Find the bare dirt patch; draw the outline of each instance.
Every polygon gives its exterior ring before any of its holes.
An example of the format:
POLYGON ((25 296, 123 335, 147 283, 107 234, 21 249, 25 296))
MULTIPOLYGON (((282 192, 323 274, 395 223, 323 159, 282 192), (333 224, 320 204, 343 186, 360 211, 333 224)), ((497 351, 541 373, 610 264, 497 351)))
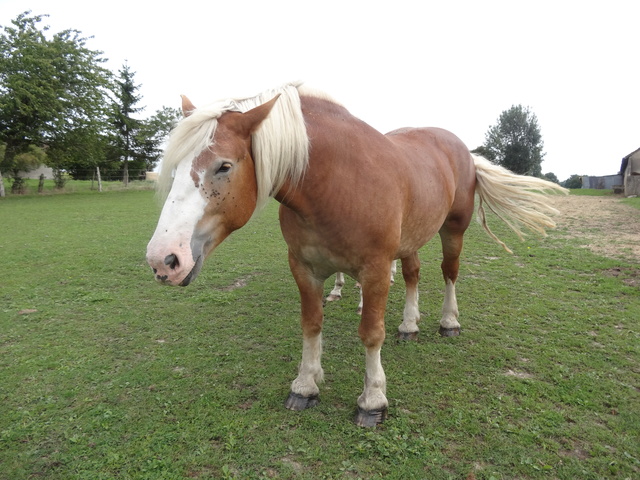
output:
POLYGON ((524 372, 515 371, 511 369, 508 369, 505 373, 506 376, 509 376, 521 379, 530 379, 534 378, 532 374, 524 372))
POLYGON ((250 274, 236 279, 229 285, 223 287, 219 287, 218 290, 229 292, 237 289, 246 287, 249 281, 254 277, 259 274, 255 273, 254 274, 250 274))
POLYGON ((636 287, 640 287, 640 269, 625 269, 617 267, 616 268, 612 268, 605 271, 606 275, 618 278, 621 278, 623 283, 629 286, 636 287))
POLYGON ((247 286, 247 278, 240 278, 235 280, 233 280, 235 281, 231 284, 227 286, 219 288, 221 289, 219 290, 226 291, 231 291, 235 290, 239 288, 242 288, 247 286))
POLYGON ((587 248, 595 253, 611 258, 623 259, 636 263, 640 263, 640 210, 620 202, 621 197, 611 196, 600 197, 571 195, 567 196, 555 195, 550 197, 555 207, 561 212, 555 219, 559 230, 568 238, 576 238, 581 239, 583 248, 587 248))

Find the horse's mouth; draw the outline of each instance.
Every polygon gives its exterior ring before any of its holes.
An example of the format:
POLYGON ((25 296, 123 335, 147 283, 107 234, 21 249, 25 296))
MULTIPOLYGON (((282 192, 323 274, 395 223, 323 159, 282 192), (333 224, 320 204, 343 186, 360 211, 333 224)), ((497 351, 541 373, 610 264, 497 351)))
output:
POLYGON ((203 262, 202 260, 202 256, 199 256, 196 260, 194 267, 192 269, 179 285, 180 286, 184 287, 188 286, 191 282, 195 280, 199 272, 202 267, 203 262))

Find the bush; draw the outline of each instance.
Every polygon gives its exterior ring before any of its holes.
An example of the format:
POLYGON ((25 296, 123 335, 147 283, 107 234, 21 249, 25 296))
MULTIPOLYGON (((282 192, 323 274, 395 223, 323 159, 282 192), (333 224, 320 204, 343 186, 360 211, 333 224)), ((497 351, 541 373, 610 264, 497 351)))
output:
POLYGON ((69 174, 60 169, 53 169, 53 176, 54 184, 56 189, 60 190, 64 189, 67 182, 70 178, 69 174))
POLYGON ((582 177, 576 174, 574 174, 568 179, 564 181, 561 185, 566 188, 573 189, 582 188, 582 177))

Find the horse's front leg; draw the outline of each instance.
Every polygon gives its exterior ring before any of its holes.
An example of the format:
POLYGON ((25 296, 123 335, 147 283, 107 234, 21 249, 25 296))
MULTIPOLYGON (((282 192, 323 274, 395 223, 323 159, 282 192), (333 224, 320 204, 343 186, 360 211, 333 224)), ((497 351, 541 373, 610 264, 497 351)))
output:
POLYGON ((285 403, 285 408, 298 411, 313 407, 318 404, 319 390, 318 385, 323 379, 323 370, 321 366, 323 309, 322 301, 323 293, 323 282, 312 276, 310 271, 290 253, 289 258, 290 267, 299 289, 301 301, 301 322, 303 337, 302 361, 299 366, 298 376, 292 383, 290 393, 285 403))
POLYGON ((383 422, 387 418, 388 401, 386 397, 386 378, 381 362, 381 348, 385 338, 384 316, 389 290, 389 270, 387 266, 379 275, 371 277, 363 275, 362 282, 363 302, 363 308, 359 331, 360 337, 365 347, 366 357, 366 363, 364 385, 364 390, 358 399, 358 411, 355 418, 356 425, 367 427, 373 427, 383 422))
MULTIPOLYGON (((390 283, 392 286, 395 282, 395 275, 397 271, 397 262, 395 259, 392 263, 391 267, 390 276, 390 283)), ((360 315, 362 314, 363 304, 363 300, 362 289, 360 284, 359 281, 356 285, 360 292, 360 299, 359 304, 356 311, 357 314, 360 315)))

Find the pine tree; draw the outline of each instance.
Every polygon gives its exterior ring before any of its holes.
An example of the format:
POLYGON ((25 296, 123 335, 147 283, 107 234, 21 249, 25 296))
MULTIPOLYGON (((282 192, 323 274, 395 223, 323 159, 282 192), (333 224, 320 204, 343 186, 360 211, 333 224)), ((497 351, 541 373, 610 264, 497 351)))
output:
POLYGON ((132 116, 142 111, 145 107, 135 107, 143 97, 137 93, 141 85, 134 84, 134 78, 135 72, 132 72, 126 63, 119 72, 119 77, 116 81, 116 89, 115 87, 116 101, 114 105, 113 123, 116 130, 115 149, 118 156, 122 159, 123 165, 123 181, 126 186, 129 182, 129 163, 135 158, 142 148, 139 142, 139 134, 142 125, 141 121, 132 116))

